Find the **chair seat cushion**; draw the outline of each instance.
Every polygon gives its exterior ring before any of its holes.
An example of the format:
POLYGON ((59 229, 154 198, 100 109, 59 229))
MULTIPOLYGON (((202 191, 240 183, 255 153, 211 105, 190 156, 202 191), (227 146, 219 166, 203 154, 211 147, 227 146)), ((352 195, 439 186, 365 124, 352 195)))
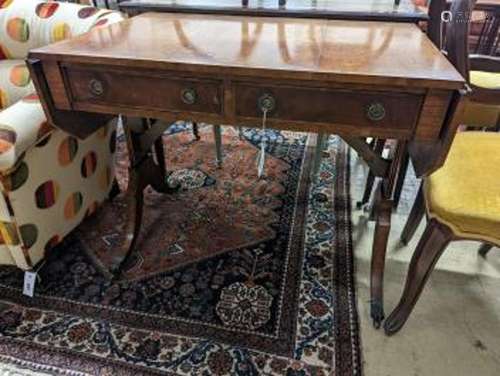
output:
POLYGON ((486 240, 500 244, 500 134, 492 132, 461 132, 456 135, 445 164, 441 168, 426 179, 424 187, 428 212, 430 216, 450 226, 456 235, 468 238, 486 240))
POLYGON ((28 94, 35 92, 35 90, 30 77, 29 71, 24 61, 12 59, 13 60, 0 60, 0 109, 4 109, 15 103, 28 94))
POLYGON ((493 89, 500 89, 500 73, 481 71, 470 71, 470 81, 473 85, 484 88, 493 89))

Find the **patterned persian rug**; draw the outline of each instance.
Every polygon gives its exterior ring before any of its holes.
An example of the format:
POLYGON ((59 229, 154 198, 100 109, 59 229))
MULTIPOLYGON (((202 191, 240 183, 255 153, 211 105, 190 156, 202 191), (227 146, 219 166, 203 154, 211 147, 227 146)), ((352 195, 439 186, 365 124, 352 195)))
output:
MULTIPOLYGON (((119 250, 120 229, 124 221, 123 202, 120 196, 86 220, 79 229, 51 252, 39 273, 40 277, 34 299, 21 295, 23 273, 11 267, 0 267, 0 362, 56 375, 247 375, 330 376, 359 375, 361 371, 351 238, 348 149, 338 138, 331 138, 321 166, 320 179, 311 187, 309 178, 314 137, 299 133, 266 131, 267 151, 264 179, 257 179, 256 162, 262 132, 246 128, 241 135, 233 127, 223 127, 224 161, 221 169, 216 166, 212 126, 200 127, 201 140, 195 141, 187 125, 177 123, 163 139, 167 151, 168 183, 181 189, 173 195, 163 195, 147 190, 144 222, 134 255, 126 266, 125 279, 119 282, 111 282, 106 273, 124 257, 119 250)), ((121 186, 126 186, 127 168, 125 147, 122 140, 118 145, 118 175, 121 186)))

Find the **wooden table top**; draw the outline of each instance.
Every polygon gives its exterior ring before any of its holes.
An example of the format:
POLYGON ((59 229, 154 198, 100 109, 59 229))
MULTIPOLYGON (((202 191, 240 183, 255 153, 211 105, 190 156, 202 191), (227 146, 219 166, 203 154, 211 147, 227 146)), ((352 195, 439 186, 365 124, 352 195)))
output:
POLYGON ((76 63, 105 64, 211 74, 219 76, 230 75, 265 78, 281 78, 291 80, 309 80, 395 86, 457 89, 463 87, 464 81, 462 77, 416 25, 401 23, 277 18, 157 13, 147 13, 104 28, 95 29, 78 37, 33 50, 30 54, 30 58, 56 59, 76 63))
POLYGON ((158 11, 190 13, 210 13, 240 15, 299 17, 326 18, 335 19, 356 19, 387 20, 407 22, 413 22, 429 19, 426 11, 421 9, 410 0, 401 0, 397 6, 393 0, 288 0, 284 6, 279 6, 279 0, 249 0, 247 5, 243 6, 241 0, 127 0, 120 3, 120 8, 124 10, 158 11))

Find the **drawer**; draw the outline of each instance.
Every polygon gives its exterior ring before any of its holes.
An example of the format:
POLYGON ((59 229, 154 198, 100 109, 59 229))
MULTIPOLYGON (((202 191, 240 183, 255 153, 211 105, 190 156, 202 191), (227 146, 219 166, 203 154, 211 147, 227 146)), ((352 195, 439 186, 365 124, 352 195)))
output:
POLYGON ((259 103, 267 97, 266 103, 270 103, 275 106, 268 114, 268 118, 272 119, 288 121, 356 126, 373 129, 377 128, 392 129, 410 132, 416 124, 423 99, 422 95, 414 94, 387 92, 353 91, 340 89, 303 88, 283 86, 257 86, 239 82, 235 87, 236 105, 236 115, 241 118, 262 118, 262 113, 259 103))
POLYGON ((222 83, 216 80, 178 77, 169 77, 165 75, 137 72, 122 72, 111 69, 105 71, 83 67, 66 66, 65 71, 65 77, 70 89, 71 95, 70 102, 79 104, 79 108, 84 109, 86 104, 93 105, 114 106, 147 110, 155 110, 181 112, 194 112, 220 114, 222 110, 222 83))

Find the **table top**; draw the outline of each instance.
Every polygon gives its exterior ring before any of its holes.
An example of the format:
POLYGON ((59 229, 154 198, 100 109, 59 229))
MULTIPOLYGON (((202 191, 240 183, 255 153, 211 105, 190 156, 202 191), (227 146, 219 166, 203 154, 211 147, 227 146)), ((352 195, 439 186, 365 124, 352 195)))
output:
POLYGON ((248 0, 248 4, 244 6, 241 0, 127 0, 120 3, 120 8, 124 10, 177 12, 188 13, 200 13, 267 16, 300 17, 340 19, 354 19, 411 22, 428 19, 427 13, 414 4, 411 0, 401 0, 397 6, 393 0, 288 0, 284 6, 279 6, 279 0, 248 0))
POLYGON ((95 29, 83 35, 30 51, 30 58, 51 59, 76 63, 103 64, 142 68, 204 73, 220 77, 231 75, 264 78, 282 78, 288 80, 309 80, 395 86, 458 89, 464 86, 463 78, 416 25, 405 23, 348 21, 344 20, 319 20, 291 18, 252 17, 158 13, 147 13, 107 27, 95 29))

